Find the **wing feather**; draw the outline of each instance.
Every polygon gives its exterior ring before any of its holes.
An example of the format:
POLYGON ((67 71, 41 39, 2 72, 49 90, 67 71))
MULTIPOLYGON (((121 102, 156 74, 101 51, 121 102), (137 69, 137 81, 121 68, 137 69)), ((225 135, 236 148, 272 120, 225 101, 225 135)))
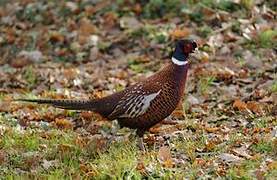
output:
POLYGON ((158 91, 153 93, 152 91, 150 94, 140 91, 138 87, 138 90, 134 90, 128 93, 126 93, 119 102, 118 104, 113 111, 109 116, 109 117, 120 118, 135 118, 139 116, 144 114, 148 109, 150 107, 151 101, 152 101, 160 94, 161 90, 158 91))

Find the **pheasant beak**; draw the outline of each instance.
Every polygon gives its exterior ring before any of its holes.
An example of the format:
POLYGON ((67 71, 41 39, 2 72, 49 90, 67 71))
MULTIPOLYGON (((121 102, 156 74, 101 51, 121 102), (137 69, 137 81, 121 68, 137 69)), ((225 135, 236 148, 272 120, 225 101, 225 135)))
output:
POLYGON ((198 50, 196 41, 192 41, 191 45, 192 43, 192 53, 196 51, 197 50, 198 50))

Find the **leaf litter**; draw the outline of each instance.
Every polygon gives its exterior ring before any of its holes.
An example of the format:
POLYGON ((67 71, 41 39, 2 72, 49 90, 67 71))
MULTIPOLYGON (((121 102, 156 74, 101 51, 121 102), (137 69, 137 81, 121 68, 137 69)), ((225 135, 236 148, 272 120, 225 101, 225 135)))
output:
MULTIPOLYGON (((24 175, 34 173, 38 178, 42 172, 50 175, 55 168, 71 177, 79 176, 86 177, 99 176, 103 174, 110 175, 110 171, 116 171, 114 166, 106 169, 98 162, 110 164, 107 156, 116 152, 120 153, 128 145, 131 155, 136 154, 132 170, 123 172, 131 176, 174 177, 198 177, 209 178, 225 176, 230 178, 245 177, 270 178, 276 176, 276 129, 277 123, 276 78, 276 24, 274 20, 276 8, 266 1, 221 1, 217 4, 210 2, 196 2, 192 3, 176 0, 167 2, 167 6, 154 1, 146 3, 126 1, 124 5, 119 2, 112 5, 109 1, 70 1, 66 2, 44 1, 18 1, 14 3, 5 2, 0 8, 0 91, 0 128, 1 140, 0 163, 1 175, 6 176, 9 170, 17 170, 17 174, 24 175), (21 97, 65 98, 78 99, 99 98, 121 90, 129 85, 154 73, 166 63, 175 40, 181 38, 194 38, 200 44, 199 52, 191 58, 187 86, 183 101, 178 108, 168 119, 178 123, 161 123, 150 130, 150 134, 144 137, 148 148, 148 154, 140 155, 130 143, 135 142, 132 130, 120 129, 116 123, 111 123, 91 112, 75 112, 55 109, 51 107, 26 104, 12 103, 11 99, 21 97), (17 134, 25 134, 28 140, 24 141, 17 134), (69 165, 68 157, 72 157, 73 164, 69 165), (17 143, 23 143, 25 148, 20 148, 17 143), (40 148, 36 146, 37 141, 41 143, 40 148), (31 138, 34 133, 38 138, 31 138), (110 146, 115 147, 111 153, 110 146), (74 164, 78 164, 77 171, 74 164)), ((127 158, 119 161, 125 169, 123 161, 131 161, 127 158)))

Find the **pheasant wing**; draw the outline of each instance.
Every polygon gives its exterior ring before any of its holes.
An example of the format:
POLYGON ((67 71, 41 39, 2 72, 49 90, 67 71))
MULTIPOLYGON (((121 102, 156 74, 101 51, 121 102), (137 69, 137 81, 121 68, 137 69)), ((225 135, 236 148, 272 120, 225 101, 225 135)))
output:
POLYGON ((144 114, 148 109, 150 107, 151 101, 152 101, 160 94, 161 90, 158 90, 154 92, 153 91, 149 91, 149 92, 144 90, 138 86, 128 90, 120 100, 115 108, 109 116, 109 118, 113 119, 120 118, 135 118, 139 116, 144 114))

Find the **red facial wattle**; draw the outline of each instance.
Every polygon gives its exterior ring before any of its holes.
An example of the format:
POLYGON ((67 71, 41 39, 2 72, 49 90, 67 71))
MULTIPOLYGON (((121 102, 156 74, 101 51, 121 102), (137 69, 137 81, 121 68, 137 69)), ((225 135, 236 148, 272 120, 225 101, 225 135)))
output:
POLYGON ((187 54, 192 53, 194 50, 194 48, 192 44, 186 44, 184 47, 184 53, 187 54))

